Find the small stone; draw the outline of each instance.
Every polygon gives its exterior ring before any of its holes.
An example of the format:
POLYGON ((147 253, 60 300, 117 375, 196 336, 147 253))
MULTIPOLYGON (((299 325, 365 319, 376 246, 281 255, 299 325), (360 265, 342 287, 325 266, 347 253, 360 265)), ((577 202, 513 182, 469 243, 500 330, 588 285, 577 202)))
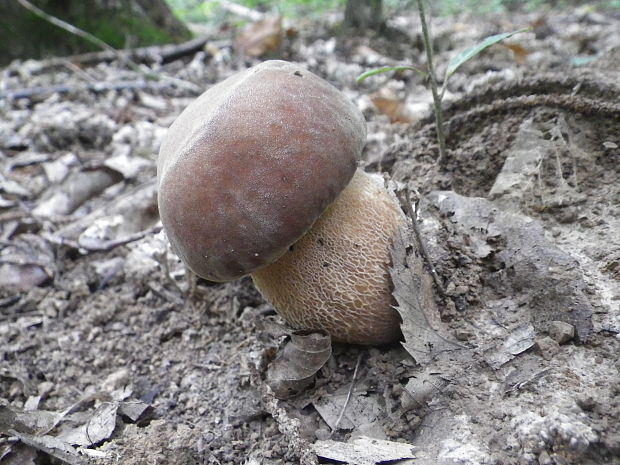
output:
POLYGON ((46 398, 52 391, 54 389, 54 385, 53 383, 48 381, 44 381, 39 384, 37 388, 38 393, 42 398, 46 398))
POLYGON ((584 411, 592 411, 596 405, 596 401, 594 397, 591 395, 585 393, 580 395, 575 399, 578 406, 584 411))
POLYGON ((111 392, 124 386, 128 383, 130 374, 129 369, 125 368, 121 368, 107 376, 107 377, 102 384, 102 390, 104 391, 111 392))
POLYGON ((462 329, 462 328, 456 330, 455 335, 456 339, 460 341, 467 341, 473 338, 473 333, 466 329, 462 329))
POLYGON ((449 282, 445 290, 447 296, 453 296, 455 293, 456 286, 453 281, 449 282))
POLYGON ((468 291, 468 287, 464 285, 460 285, 455 288, 455 294, 460 295, 465 295, 468 291))
POLYGON ((537 340, 535 344, 535 348, 541 355, 545 360, 550 360, 558 353, 559 349, 559 344, 555 340, 550 337, 544 337, 537 340))
POLYGON ((554 463, 551 458, 547 452, 548 451, 543 451, 539 454, 538 459, 538 463, 541 465, 553 465, 554 463))
POLYGON ((575 332, 574 326, 564 322, 560 321, 552 321, 549 325, 548 332, 549 336, 559 344, 562 344, 567 342, 574 338, 575 332))

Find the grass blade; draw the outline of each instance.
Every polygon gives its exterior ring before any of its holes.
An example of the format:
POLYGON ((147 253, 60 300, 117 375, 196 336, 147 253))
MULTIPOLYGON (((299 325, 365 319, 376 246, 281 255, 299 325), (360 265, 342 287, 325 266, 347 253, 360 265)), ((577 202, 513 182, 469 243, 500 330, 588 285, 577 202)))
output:
POLYGON ((391 67, 384 67, 371 70, 365 72, 358 76, 356 80, 358 83, 362 81, 371 76, 387 72, 394 71, 402 71, 409 70, 414 71, 426 77, 426 72, 418 68, 411 66, 393 66, 391 67))
POLYGON ((498 34, 487 37, 483 41, 476 45, 466 49, 461 52, 451 60, 448 66, 444 80, 445 83, 456 71, 463 64, 490 46, 515 35, 522 32, 529 30, 529 28, 524 28, 519 30, 515 31, 498 34))

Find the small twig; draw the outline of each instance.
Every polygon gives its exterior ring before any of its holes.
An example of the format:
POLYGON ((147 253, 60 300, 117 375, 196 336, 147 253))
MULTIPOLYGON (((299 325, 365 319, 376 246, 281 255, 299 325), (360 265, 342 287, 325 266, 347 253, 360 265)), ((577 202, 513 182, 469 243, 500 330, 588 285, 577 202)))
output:
POLYGON ((80 67, 68 60, 63 60, 63 65, 68 69, 88 82, 92 83, 97 82, 96 79, 91 76, 86 72, 80 68, 80 67))
POLYGON ((427 265, 440 295, 443 299, 447 298, 446 292, 434 266, 431 260, 420 232, 417 220, 417 215, 413 208, 413 205, 408 189, 403 189, 397 192, 400 201, 404 206, 412 222, 412 226, 419 249, 427 265))
POLYGON ((175 293, 168 291, 164 288, 161 288, 149 282, 148 286, 151 291, 161 298, 178 306, 185 306, 185 301, 175 293))
POLYGON ((418 9, 422 28, 424 45, 426 53, 427 59, 428 74, 434 103, 434 108, 436 124, 437 139, 439 144, 439 156, 436 163, 441 164, 446 158, 446 150, 442 108, 441 103, 442 98, 438 92, 436 75, 433 62, 433 58, 432 43, 428 29, 424 7, 423 0, 417 0, 418 9))
POLYGON ((346 399, 339 416, 336 421, 332 429, 331 435, 337 430, 340 423, 345 413, 350 401, 352 394, 356 381, 358 370, 361 362, 362 354, 360 353, 357 360, 353 375, 346 399))

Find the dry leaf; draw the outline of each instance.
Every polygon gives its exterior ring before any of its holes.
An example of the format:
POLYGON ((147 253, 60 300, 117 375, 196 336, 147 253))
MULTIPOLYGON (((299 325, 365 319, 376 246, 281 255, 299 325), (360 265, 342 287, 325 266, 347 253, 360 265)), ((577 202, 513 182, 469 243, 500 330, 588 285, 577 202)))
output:
POLYGON ((532 347, 534 344, 536 334, 534 328, 530 323, 513 329, 504 340, 494 347, 485 351, 484 354, 485 361, 494 369, 498 369, 517 355, 532 347))
POLYGON ((530 52, 521 45, 517 43, 506 43, 502 42, 501 45, 507 48, 512 51, 514 59, 517 64, 524 64, 530 52))
POLYGON ((48 181, 53 184, 57 184, 63 181, 69 174, 72 167, 76 166, 79 162, 78 157, 73 153, 68 153, 56 159, 43 164, 42 166, 48 181))
POLYGON ((42 237, 32 234, 21 234, 13 241, 4 247, 0 253, 0 289, 10 289, 14 291, 25 291, 37 286, 45 284, 52 279, 56 271, 54 253, 52 247, 42 237))
POLYGON ((16 181, 10 178, 5 177, 1 172, 0 175, 0 192, 13 196, 24 198, 28 198, 32 195, 29 190, 16 181))
POLYGON ((405 387, 406 392, 410 395, 415 407, 425 406, 451 382, 443 376, 441 372, 437 371, 437 367, 431 366, 427 366, 421 371, 410 378, 405 387))
POLYGON ((52 436, 46 435, 36 436, 14 430, 8 430, 7 433, 18 438, 23 443, 54 458, 63 464, 78 465, 80 462, 77 451, 72 447, 66 443, 52 436))
POLYGON ((386 88, 383 88, 371 96, 371 101, 379 111, 389 117, 392 123, 404 123, 409 124, 414 122, 414 119, 405 103, 391 90, 386 88))
POLYGON ((403 320, 401 327, 405 340, 402 345, 421 366, 430 363, 435 356, 443 352, 458 349, 463 346, 447 338, 447 331, 443 327, 434 299, 432 279, 424 268, 423 260, 412 240, 413 232, 408 229, 400 228, 395 238, 391 254, 393 265, 390 272, 394 286, 393 294, 398 304, 395 308, 400 314, 403 320))
POLYGON ((114 240, 119 240, 125 236, 131 235, 147 229, 156 224, 159 219, 157 207, 157 183, 153 181, 139 186, 115 198, 113 202, 109 202, 101 207, 69 224, 58 231, 58 236, 68 239, 76 240, 85 230, 94 225, 107 223, 111 225, 116 222, 115 218, 120 217, 124 220, 116 227, 114 233, 110 238, 114 240))
MULTIPOLYGON (((120 417, 133 423, 143 421, 151 410, 151 406, 140 401, 113 402, 101 401, 102 399, 109 398, 109 393, 97 392, 82 399, 60 412, 54 412, 42 410, 22 411, 5 406, 0 406, 0 433, 16 437, 25 445, 53 457, 62 463, 81 463, 79 456, 85 454, 102 459, 104 453, 73 446, 90 446, 109 440, 115 430, 120 417), (100 401, 97 408, 90 407, 96 401, 100 401)), ((20 453, 19 458, 27 459, 28 455, 20 453)), ((4 463, 3 459, 0 455, 0 462, 4 463)), ((22 463, 18 461, 8 463, 22 463)))
POLYGON ((246 27, 237 37, 235 43, 235 49, 241 54, 253 57, 261 56, 269 52, 274 52, 279 49, 282 39, 283 32, 282 29, 282 17, 281 15, 267 17, 246 27))
POLYGON ((130 423, 141 423, 150 417, 153 410, 153 407, 149 404, 142 401, 136 400, 131 401, 122 402, 119 407, 119 412, 126 421, 130 423))
POLYGON ((9 446, 0 454, 0 462, 3 465, 36 465, 37 450, 22 443, 17 443, 9 446))
POLYGON ((90 411, 86 422, 76 427, 62 428, 60 432, 56 437, 61 440, 71 445, 88 446, 100 443, 110 438, 116 426, 117 413, 119 406, 113 403, 104 403, 99 406, 91 417, 90 411))
POLYGON ((344 386, 333 394, 323 396, 312 404, 318 413, 332 430, 336 429, 351 430, 355 433, 365 432, 369 435, 368 430, 379 424, 385 415, 385 407, 382 393, 369 393, 365 390, 358 390, 352 393, 343 416, 339 424, 338 421, 348 396, 349 386, 344 386))
POLYGON ((315 375, 323 366, 331 356, 331 338, 327 333, 319 332, 296 331, 292 334, 290 339, 285 342, 284 348, 273 363, 269 367, 267 374, 267 381, 276 396, 281 399, 285 399, 298 393, 311 384, 315 375))
POLYGON ((315 442, 313 446, 315 452, 319 457, 340 462, 359 465, 374 465, 380 463, 397 461, 407 459, 415 458, 414 451, 414 446, 405 443, 381 440, 363 436, 351 440, 345 443, 331 440, 319 441, 315 442))

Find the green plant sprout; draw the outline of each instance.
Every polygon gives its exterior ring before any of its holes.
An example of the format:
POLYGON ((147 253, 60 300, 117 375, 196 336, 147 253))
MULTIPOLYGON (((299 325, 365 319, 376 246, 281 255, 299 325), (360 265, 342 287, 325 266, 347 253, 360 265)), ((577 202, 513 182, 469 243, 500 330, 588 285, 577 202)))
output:
POLYGON ((490 36, 479 43, 462 51, 450 61, 446 70, 440 91, 438 90, 437 77, 434 68, 431 37, 428 29, 424 7, 424 0, 417 0, 419 14, 421 22, 424 46, 427 58, 427 71, 413 66, 400 66, 384 67, 367 71, 358 76, 357 82, 361 82, 367 78, 381 73, 397 71, 413 71, 419 73, 429 80, 433 99, 437 138, 439 146, 439 154, 438 163, 442 163, 446 156, 446 150, 443 120, 442 101, 446 91, 449 79, 462 65, 489 47, 519 33, 529 30, 529 28, 524 28, 516 31, 503 33, 490 36))

